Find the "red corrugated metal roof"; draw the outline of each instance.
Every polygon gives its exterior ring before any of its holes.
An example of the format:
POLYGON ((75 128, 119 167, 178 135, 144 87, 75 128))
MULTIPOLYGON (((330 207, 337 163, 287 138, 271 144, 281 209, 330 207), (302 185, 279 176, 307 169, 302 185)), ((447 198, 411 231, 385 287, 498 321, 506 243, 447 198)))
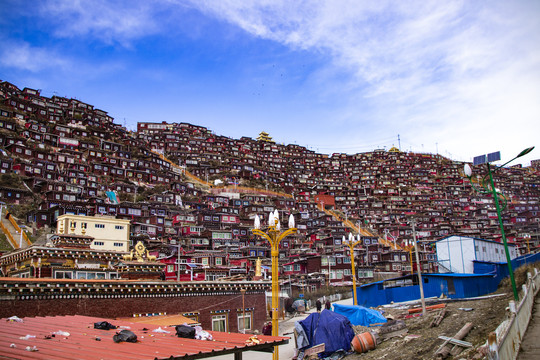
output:
POLYGON ((288 343, 288 337, 279 337, 256 335, 261 343, 254 345, 247 345, 246 340, 253 335, 247 334, 214 332, 209 330, 215 341, 178 338, 174 327, 161 328, 171 332, 168 334, 151 332, 159 327, 154 325, 76 315, 76 316, 35 317, 23 318, 23 322, 14 322, 4 319, 0 319, 0 357, 20 359, 194 359, 231 353, 256 350, 269 351, 275 346, 288 343), (117 326, 128 326, 137 336, 138 343, 115 343, 112 336, 122 329, 112 330, 104 330, 94 329, 94 322, 107 321, 117 326), (45 338, 59 331, 68 332, 69 336, 56 335, 49 339, 45 338), (38 351, 32 352, 24 349, 35 346, 38 351), (36 338, 22 339, 26 335, 32 335, 36 338))

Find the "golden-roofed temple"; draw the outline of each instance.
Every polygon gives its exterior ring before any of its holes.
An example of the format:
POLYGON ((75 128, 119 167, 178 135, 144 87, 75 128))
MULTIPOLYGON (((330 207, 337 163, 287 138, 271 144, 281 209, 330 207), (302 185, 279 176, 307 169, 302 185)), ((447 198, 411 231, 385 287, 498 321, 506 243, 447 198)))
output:
POLYGON ((269 136, 269 134, 263 131, 262 131, 257 139, 257 140, 267 142, 274 143, 274 140, 273 142, 272 137, 269 136))

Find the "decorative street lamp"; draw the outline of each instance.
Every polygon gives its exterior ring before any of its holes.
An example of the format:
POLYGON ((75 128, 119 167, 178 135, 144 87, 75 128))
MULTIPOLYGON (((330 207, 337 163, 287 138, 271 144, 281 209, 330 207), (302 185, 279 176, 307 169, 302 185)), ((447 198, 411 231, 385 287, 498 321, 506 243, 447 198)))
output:
POLYGON ((412 240, 404 239, 402 242, 401 248, 406 251, 409 252, 409 257, 411 269, 411 274, 415 273, 414 272, 413 266, 412 251, 413 247, 414 249, 414 244, 412 240))
POLYGON ((354 253, 353 249, 357 244, 361 242, 360 235, 359 233, 358 235, 358 239, 355 243, 353 234, 349 232, 349 238, 347 241, 344 235, 343 238, 343 243, 347 245, 349 247, 351 260, 352 275, 353 287, 353 297, 354 301, 353 303, 354 305, 358 305, 357 299, 356 282, 356 275, 354 257, 354 253))
MULTIPOLYGON (((278 266, 279 244, 282 239, 289 235, 297 232, 292 213, 289 218, 289 228, 281 233, 281 227, 279 219, 279 214, 276 209, 274 213, 270 212, 269 216, 267 232, 260 230, 260 220, 258 215, 255 216, 254 223, 254 229, 252 229, 253 234, 258 235, 266 239, 270 243, 271 247, 272 275, 272 336, 278 336, 278 314, 279 302, 278 293, 279 289, 278 276, 278 266)), ((274 346, 273 359, 278 360, 279 358, 279 353, 278 346, 274 346)))
POLYGON ((529 147, 520 152, 517 156, 500 166, 495 166, 493 172, 489 163, 500 160, 500 152, 492 153, 475 157, 473 163, 475 165, 480 165, 486 163, 488 174, 478 181, 481 188, 476 187, 472 179, 472 170, 468 163, 464 165, 464 173, 470 181, 471 186, 479 193, 488 194, 492 194, 496 209, 506 256, 508 269, 515 300, 518 301, 518 295, 512 267, 510 255, 504 229, 501 213, 506 208, 506 199, 499 189, 495 188, 493 177, 493 173, 506 165, 512 161, 529 153, 535 148, 533 147, 529 147), (499 203, 499 195, 504 202, 502 209, 499 203))

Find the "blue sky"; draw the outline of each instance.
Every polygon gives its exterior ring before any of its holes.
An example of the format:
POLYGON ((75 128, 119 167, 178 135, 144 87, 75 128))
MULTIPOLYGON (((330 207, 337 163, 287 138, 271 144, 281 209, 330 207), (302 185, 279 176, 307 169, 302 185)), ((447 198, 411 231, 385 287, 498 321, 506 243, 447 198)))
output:
MULTIPOLYGON (((500 150, 503 161, 510 159, 526 147, 539 145, 540 119, 540 1, 446 1, 340 1, 223 0, 87 1, 50 0, 36 1, 0 0, 0 78, 18 86, 41 89, 44 96, 56 95, 76 98, 109 112, 116 122, 134 130, 138 122, 187 122, 207 127, 217 134, 237 138, 244 136, 255 138, 264 130, 280 143, 296 143, 322 153, 346 152, 350 154, 399 145, 402 150, 441 154, 456 160, 471 161, 473 156, 500 150)), ((526 164, 532 159, 540 159, 540 146, 520 162, 526 164)))

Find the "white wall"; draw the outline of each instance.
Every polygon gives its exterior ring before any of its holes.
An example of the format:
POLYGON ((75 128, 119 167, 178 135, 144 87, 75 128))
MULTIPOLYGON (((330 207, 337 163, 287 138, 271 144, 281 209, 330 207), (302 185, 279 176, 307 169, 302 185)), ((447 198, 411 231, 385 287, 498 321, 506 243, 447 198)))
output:
MULTIPOLYGON (((440 265, 439 270, 440 273, 448 272, 448 268, 451 272, 462 273, 473 273, 474 269, 474 260, 496 262, 506 262, 506 257, 503 244, 492 241, 468 237, 458 236, 450 236, 436 242, 436 246, 437 258, 440 265)), ((515 245, 508 245, 511 259, 517 258, 517 251, 515 245)))

